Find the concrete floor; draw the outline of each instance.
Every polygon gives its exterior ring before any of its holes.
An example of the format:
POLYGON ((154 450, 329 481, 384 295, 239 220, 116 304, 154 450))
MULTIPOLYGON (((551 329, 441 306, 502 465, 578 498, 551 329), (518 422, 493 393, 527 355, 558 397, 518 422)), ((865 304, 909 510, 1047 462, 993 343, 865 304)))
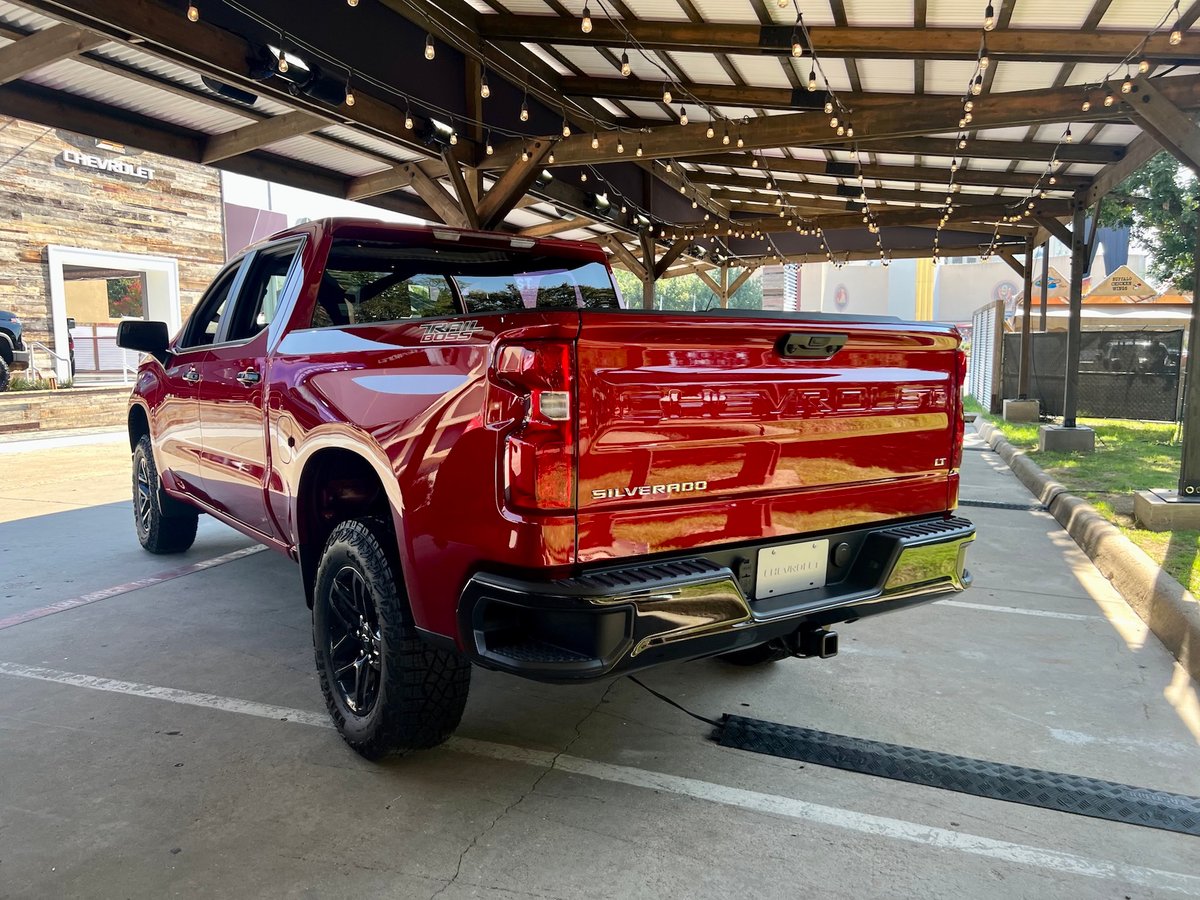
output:
MULTIPOLYGON (((94 444, 5 445, 0 457, 0 897, 331 896, 440 898, 675 897, 1146 897, 1200 895, 1200 842, 1195 838, 1041 810, 720 748, 706 739, 709 729, 623 680, 586 687, 553 687, 477 670, 463 727, 448 747, 378 766, 355 757, 327 725, 312 662, 309 620, 293 564, 265 551, 98 600, 94 592, 232 553, 249 542, 206 519, 194 548, 181 558, 154 558, 139 550, 130 520, 127 446, 99 436, 94 444), (92 602, 33 619, 20 615, 79 597, 92 602)), ((758 672, 707 661, 651 671, 648 684, 711 718, 728 711, 858 736, 1200 795, 1200 707, 1193 684, 1048 514, 964 506, 980 530, 970 558, 976 587, 954 600, 844 627, 839 658, 785 662, 758 672)), ((1027 503, 1030 498, 995 455, 974 441, 965 463, 963 498, 1027 503)))

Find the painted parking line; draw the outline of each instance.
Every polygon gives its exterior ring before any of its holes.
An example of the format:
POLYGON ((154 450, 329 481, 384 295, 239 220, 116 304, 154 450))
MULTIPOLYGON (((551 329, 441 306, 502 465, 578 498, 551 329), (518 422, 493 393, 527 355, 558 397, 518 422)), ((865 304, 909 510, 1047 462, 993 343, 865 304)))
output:
MULTIPOLYGON (((1004 841, 895 818, 863 813, 772 794, 731 787, 702 780, 499 743, 456 737, 449 740, 442 749, 565 772, 617 784, 646 789, 834 828, 1065 874, 1117 882, 1200 897, 1200 876, 1162 870, 1004 841)), ((0 674, 158 700, 322 728, 333 727, 326 715, 243 700, 0 661, 0 674)))
POLYGON ((60 601, 0 618, 0 630, 104 600, 189 575, 252 555, 268 548, 256 545, 190 564, 161 572, 119 585, 87 593, 74 598, 60 601))
POLYGON ((964 601, 947 599, 936 601, 931 605, 943 605, 980 611, 994 612, 1076 621, 1107 621, 1101 616, 1068 613, 1029 608, 993 605, 964 601))

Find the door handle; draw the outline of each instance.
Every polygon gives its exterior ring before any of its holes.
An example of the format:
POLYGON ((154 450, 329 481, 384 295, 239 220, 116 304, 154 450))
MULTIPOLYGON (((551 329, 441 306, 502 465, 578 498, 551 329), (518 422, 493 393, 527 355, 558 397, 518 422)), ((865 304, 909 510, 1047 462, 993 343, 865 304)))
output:
POLYGON ((256 371, 252 369, 248 369, 239 373, 236 377, 239 382, 245 386, 252 386, 258 384, 261 379, 261 375, 256 371))
POLYGON ((201 379, 199 372, 194 368, 192 368, 183 373, 182 378, 189 383, 193 384, 198 383, 201 379))

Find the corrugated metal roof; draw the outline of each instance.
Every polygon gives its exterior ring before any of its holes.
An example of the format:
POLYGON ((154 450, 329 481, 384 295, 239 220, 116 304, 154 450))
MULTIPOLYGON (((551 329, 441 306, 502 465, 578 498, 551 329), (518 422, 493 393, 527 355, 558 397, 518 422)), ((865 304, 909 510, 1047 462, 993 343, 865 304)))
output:
POLYGON ((25 31, 43 30, 58 24, 56 20, 8 2, 0 0, 0 21, 11 27, 25 31))
POLYGON ((848 24, 852 26, 877 27, 892 25, 911 27, 914 19, 914 7, 913 0, 843 0, 848 24))
POLYGON ((1053 83, 1061 68, 1061 63, 1051 62, 999 61, 995 63, 996 70, 991 90, 992 94, 1000 92, 1032 90, 1044 88, 1053 83))
POLYGON ((758 24, 758 18, 749 0, 692 0, 693 4, 707 22, 742 24, 758 24))
POLYGON ((913 93, 915 87, 915 74, 913 62, 906 60, 861 59, 856 63, 864 91, 913 93))
POLYGON ((730 55, 730 61, 746 83, 758 87, 791 88, 791 83, 781 63, 781 58, 769 56, 730 55))
POLYGON ((90 67, 78 61, 67 59, 40 69, 25 76, 31 82, 90 99, 98 103, 130 111, 207 133, 225 132, 251 123, 255 119, 240 115, 90 67))
POLYGON ((668 21, 688 21, 687 15, 676 0, 625 0, 625 4, 634 14, 637 18, 668 21))
MULTIPOLYGON (((984 8, 987 4, 978 0, 928 0, 927 7, 926 24, 931 27, 959 27, 982 26, 984 8)), ((993 4, 998 16, 1003 7, 1013 0, 995 0, 993 4)))
POLYGON ((1054 2, 1016 2, 1010 22, 1010 27, 1039 28, 1078 28, 1083 25, 1096 0, 1054 0, 1054 2))
POLYGON ((370 174, 381 170, 381 164, 376 160, 313 138, 309 136, 301 136, 272 144, 267 147, 269 152, 339 172, 354 177, 370 174))

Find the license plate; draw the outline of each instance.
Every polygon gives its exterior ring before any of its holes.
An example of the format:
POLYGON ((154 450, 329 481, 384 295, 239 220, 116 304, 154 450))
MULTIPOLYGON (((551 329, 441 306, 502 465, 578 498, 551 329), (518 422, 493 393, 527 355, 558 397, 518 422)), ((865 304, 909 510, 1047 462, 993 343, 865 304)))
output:
POLYGON ((758 556, 756 596, 762 598, 822 587, 825 585, 829 544, 828 538, 816 541, 807 541, 760 550, 758 556))

